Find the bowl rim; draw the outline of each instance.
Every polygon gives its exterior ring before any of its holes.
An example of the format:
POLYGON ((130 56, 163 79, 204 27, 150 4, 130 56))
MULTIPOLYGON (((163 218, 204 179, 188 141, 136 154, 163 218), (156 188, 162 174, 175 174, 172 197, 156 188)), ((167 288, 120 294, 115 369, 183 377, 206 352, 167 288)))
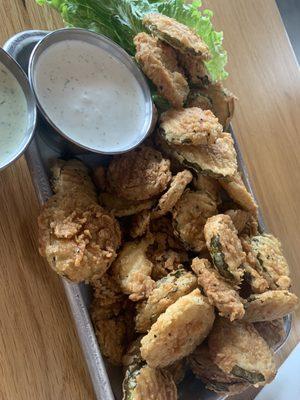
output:
POLYGON ((0 171, 5 169, 23 155, 30 143, 33 137, 35 131, 37 119, 37 114, 36 103, 35 98, 32 92, 30 84, 25 72, 20 65, 7 51, 0 47, 0 64, 4 65, 10 72, 14 76, 21 88, 24 94, 26 100, 27 106, 27 124, 22 143, 15 153, 9 158, 7 162, 0 164, 0 171))
POLYGON ((68 141, 85 150, 95 153, 106 155, 115 155, 124 153, 132 150, 141 144, 154 128, 156 118, 154 105, 152 100, 150 88, 144 75, 133 59, 123 48, 106 36, 83 28, 61 28, 46 34, 44 38, 36 44, 30 56, 28 70, 29 83, 32 91, 35 97, 38 108, 46 120, 55 130, 59 134, 68 141), (126 66, 136 79, 142 90, 145 98, 145 103, 148 109, 145 114, 145 123, 143 127, 144 132, 134 144, 129 146, 125 149, 114 151, 100 150, 84 145, 71 137, 59 128, 53 120, 49 116, 41 103, 36 89, 35 76, 37 61, 43 52, 54 44, 67 40, 80 40, 97 46, 97 41, 105 45, 105 51, 109 48, 113 50, 111 54, 126 66))

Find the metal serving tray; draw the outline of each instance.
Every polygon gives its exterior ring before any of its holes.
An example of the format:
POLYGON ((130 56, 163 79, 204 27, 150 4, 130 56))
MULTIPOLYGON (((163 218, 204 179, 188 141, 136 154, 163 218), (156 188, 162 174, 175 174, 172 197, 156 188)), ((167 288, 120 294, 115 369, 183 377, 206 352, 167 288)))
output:
MULTIPOLYGON (((73 284, 62 278, 63 283, 73 317, 94 388, 97 400, 120 400, 122 396, 121 392, 122 372, 121 368, 114 367, 107 363, 101 356, 89 315, 89 307, 91 299, 91 294, 89 286, 84 284, 73 284)), ((61 140, 55 142, 48 139, 58 135, 51 135, 51 128, 39 114, 35 135, 25 154, 28 165, 39 202, 43 204, 52 194, 50 186, 48 173, 51 160, 61 157, 74 155, 74 151, 61 140)), ((16 34, 5 43, 4 48, 21 66, 27 74, 29 58, 34 47, 49 31, 30 30, 16 34)), ((196 400, 200 399, 211 400, 220 400, 226 398, 205 389, 201 382, 189 373, 179 388, 179 400, 196 400)), ((101 160, 105 161, 107 157, 88 152, 83 154, 76 153, 76 157, 92 167, 101 160)), ((238 156, 239 167, 243 174, 245 183, 253 195, 248 176, 236 139, 232 131, 238 156)), ((289 334, 291 327, 291 315, 285 317, 286 336, 278 348, 284 344, 289 334)), ((261 215, 259 215, 260 230, 264 232, 266 228, 261 215)))

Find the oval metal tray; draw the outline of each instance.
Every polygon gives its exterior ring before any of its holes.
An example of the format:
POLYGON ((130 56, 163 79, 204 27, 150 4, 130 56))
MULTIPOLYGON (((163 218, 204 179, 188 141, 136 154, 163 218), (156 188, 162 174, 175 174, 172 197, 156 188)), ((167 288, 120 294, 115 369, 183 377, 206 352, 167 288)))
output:
MULTIPOLYGON (((90 286, 83 284, 73 284, 62 278, 63 283, 83 351, 94 388, 97 400, 118 400, 122 398, 121 392, 122 372, 121 368, 116 368, 105 362, 101 355, 94 332, 89 315, 89 307, 91 299, 90 286)), ((52 194, 49 182, 49 165, 54 158, 72 155, 72 149, 56 135, 51 135, 51 127, 39 116, 34 138, 28 148, 25 155, 39 202, 43 204, 52 194), (54 136, 56 141, 48 139, 54 136)), ((27 74, 29 58, 34 47, 49 31, 32 30, 18 33, 5 43, 4 48, 21 66, 27 74)), ((227 398, 205 389, 204 385, 189 373, 179 388, 179 400, 219 400, 227 398)), ((238 157, 239 166, 245 183, 250 192, 254 195, 236 138, 231 130, 233 136, 238 157)), ((99 155, 90 153, 75 155, 91 167, 97 162, 99 163, 99 155)), ((285 326, 286 336, 280 344, 278 349, 285 343, 291 329, 291 317, 289 314, 285 319, 285 326)), ((260 212, 259 213, 259 227, 261 231, 267 230, 260 212)))

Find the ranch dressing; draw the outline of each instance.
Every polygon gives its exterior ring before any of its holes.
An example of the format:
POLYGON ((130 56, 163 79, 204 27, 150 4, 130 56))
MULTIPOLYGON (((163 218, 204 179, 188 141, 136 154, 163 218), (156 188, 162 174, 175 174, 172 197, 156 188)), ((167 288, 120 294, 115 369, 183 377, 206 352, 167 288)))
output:
POLYGON ((21 146, 25 136, 27 121, 27 102, 23 91, 17 80, 9 70, 0 62, 0 167, 6 164, 17 153, 21 146))
POLYGON ((53 44, 41 54, 37 62, 34 79, 36 92, 39 102, 50 119, 62 133, 84 146, 91 149, 107 152, 121 151, 136 143, 145 122, 144 113, 145 102, 142 90, 137 80, 127 67, 105 50, 80 40, 66 40, 53 44))

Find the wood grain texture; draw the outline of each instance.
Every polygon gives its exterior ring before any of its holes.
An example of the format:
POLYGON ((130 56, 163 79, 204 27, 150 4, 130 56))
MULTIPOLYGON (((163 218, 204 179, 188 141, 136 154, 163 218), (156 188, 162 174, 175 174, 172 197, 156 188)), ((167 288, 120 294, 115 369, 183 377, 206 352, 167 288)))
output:
MULTIPOLYGON (((300 203, 300 163, 298 155, 300 151, 300 115, 299 110, 300 82, 299 71, 274 0, 210 0, 203 3, 215 11, 215 25, 224 32, 226 48, 229 54, 228 70, 231 74, 226 85, 240 98, 233 124, 260 204, 270 230, 282 240, 287 258, 290 264, 294 281, 294 291, 300 296, 300 272, 297 261, 300 257, 299 220, 297 209, 300 203)), ((24 158, 0 174, 0 339, 0 399, 28 400, 95 399, 60 282, 39 256, 36 249, 37 232, 36 225, 38 206, 24 158)), ((37 6, 33 0, 0 0, 0 44, 4 43, 14 33, 27 29, 54 29, 62 26, 62 22, 55 12, 37 6)), ((283 360, 300 339, 300 310, 294 318, 293 329, 289 341, 279 354, 279 361, 283 360)), ((242 397, 249 400, 255 395, 242 397)))

